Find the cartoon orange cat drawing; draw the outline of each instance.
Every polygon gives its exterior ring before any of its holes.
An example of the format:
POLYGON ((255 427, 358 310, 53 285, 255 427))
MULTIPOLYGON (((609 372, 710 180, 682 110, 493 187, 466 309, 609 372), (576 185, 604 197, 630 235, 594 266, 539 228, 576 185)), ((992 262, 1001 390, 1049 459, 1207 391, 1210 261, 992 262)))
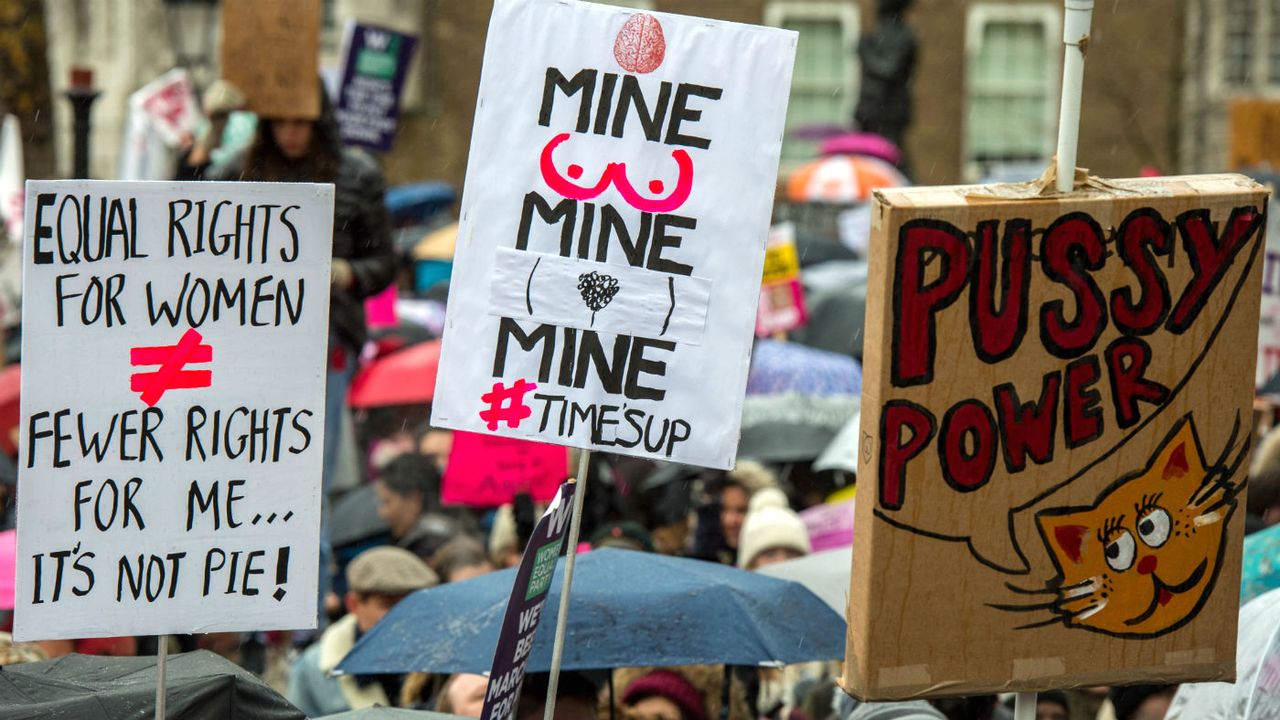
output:
POLYGON ((1036 627, 1056 623, 1122 637, 1154 637, 1177 629, 1195 617, 1212 591, 1225 549, 1225 531, 1243 481, 1236 474, 1249 448, 1245 441, 1228 464, 1224 462, 1234 448, 1239 422, 1217 464, 1207 467, 1192 417, 1181 418, 1143 469, 1120 478, 1102 493, 1091 506, 1047 509, 1036 514, 1037 525, 1058 573, 1045 590, 1020 592, 1054 594, 1052 602, 1028 606, 995 606, 1012 611, 1051 610, 1054 618, 1022 627, 1036 627))

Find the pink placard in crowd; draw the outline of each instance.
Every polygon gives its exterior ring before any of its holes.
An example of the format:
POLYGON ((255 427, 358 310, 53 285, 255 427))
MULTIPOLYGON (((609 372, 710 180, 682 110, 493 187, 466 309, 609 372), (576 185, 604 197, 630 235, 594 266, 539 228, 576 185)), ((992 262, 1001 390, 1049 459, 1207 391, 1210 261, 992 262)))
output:
POLYGON ((756 336, 765 337, 780 332, 788 332, 804 325, 809 321, 803 286, 797 278, 786 281, 765 284, 761 287, 756 325, 756 336))
POLYGON ((536 502, 547 502, 553 498, 559 485, 568 475, 568 450, 561 446, 458 431, 455 433, 442 488, 442 502, 447 505, 466 505, 476 507, 492 507, 512 502, 518 492, 529 492, 536 502))
POLYGON ((839 503, 814 506, 801 512, 800 516, 808 531, 813 552, 849 546, 853 543, 854 500, 848 500, 839 503))
POLYGON ((394 283, 383 291, 366 299, 365 304, 367 323, 370 328, 390 327, 397 324, 396 302, 398 297, 398 289, 394 283))

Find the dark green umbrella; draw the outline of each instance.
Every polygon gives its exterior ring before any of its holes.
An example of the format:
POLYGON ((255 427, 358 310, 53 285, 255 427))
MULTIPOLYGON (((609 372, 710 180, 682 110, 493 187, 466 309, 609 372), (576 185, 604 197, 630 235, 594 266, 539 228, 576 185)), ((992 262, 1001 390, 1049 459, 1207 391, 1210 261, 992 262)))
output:
MULTIPOLYGON (((7 720, 136 720, 155 717, 157 657, 106 657, 74 654, 44 662, 0 667, 0 718, 7 720)), ((169 656, 166 668, 166 720, 304 720, 304 714, 255 676, 212 652, 200 651, 169 656)))

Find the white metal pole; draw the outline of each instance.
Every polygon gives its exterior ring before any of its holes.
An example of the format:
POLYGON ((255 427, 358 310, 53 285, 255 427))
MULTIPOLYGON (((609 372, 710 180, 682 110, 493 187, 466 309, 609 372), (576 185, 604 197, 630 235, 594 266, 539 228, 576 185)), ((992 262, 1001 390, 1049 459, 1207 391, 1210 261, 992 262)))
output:
POLYGON ((1064 0, 1065 10, 1063 40, 1065 47, 1057 151, 1057 180, 1056 189, 1061 192, 1071 192, 1073 185, 1077 156, 1082 87, 1085 57, 1087 51, 1094 0, 1064 0))
POLYGON ((575 480, 576 485, 565 562, 565 571, 559 603, 547 695, 543 720, 553 720, 567 621, 570 593, 585 497, 589 470, 590 450, 581 449, 575 480))
POLYGON ((166 713, 166 688, 167 642, 167 636, 162 635, 157 637, 158 658, 157 663, 157 682, 155 706, 155 720, 164 720, 166 713))
POLYGON ((1033 692, 1029 693, 1024 693, 1020 692, 1016 693, 1015 702, 1014 720, 1035 720, 1036 715, 1037 693, 1033 692))

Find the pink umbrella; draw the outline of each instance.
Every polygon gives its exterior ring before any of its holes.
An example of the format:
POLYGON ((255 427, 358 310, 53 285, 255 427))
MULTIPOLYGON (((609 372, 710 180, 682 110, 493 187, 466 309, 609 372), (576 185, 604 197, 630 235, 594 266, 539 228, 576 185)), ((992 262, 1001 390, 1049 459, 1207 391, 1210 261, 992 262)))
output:
POLYGON ((901 151, 895 144, 881 136, 871 133, 848 132, 828 137, 823 139, 820 145, 820 154, 824 157, 843 154, 860 155, 878 158, 896 166, 901 161, 901 151))
POLYGON ((16 530, 0 531, 0 610, 13 610, 15 605, 16 551, 16 530))

